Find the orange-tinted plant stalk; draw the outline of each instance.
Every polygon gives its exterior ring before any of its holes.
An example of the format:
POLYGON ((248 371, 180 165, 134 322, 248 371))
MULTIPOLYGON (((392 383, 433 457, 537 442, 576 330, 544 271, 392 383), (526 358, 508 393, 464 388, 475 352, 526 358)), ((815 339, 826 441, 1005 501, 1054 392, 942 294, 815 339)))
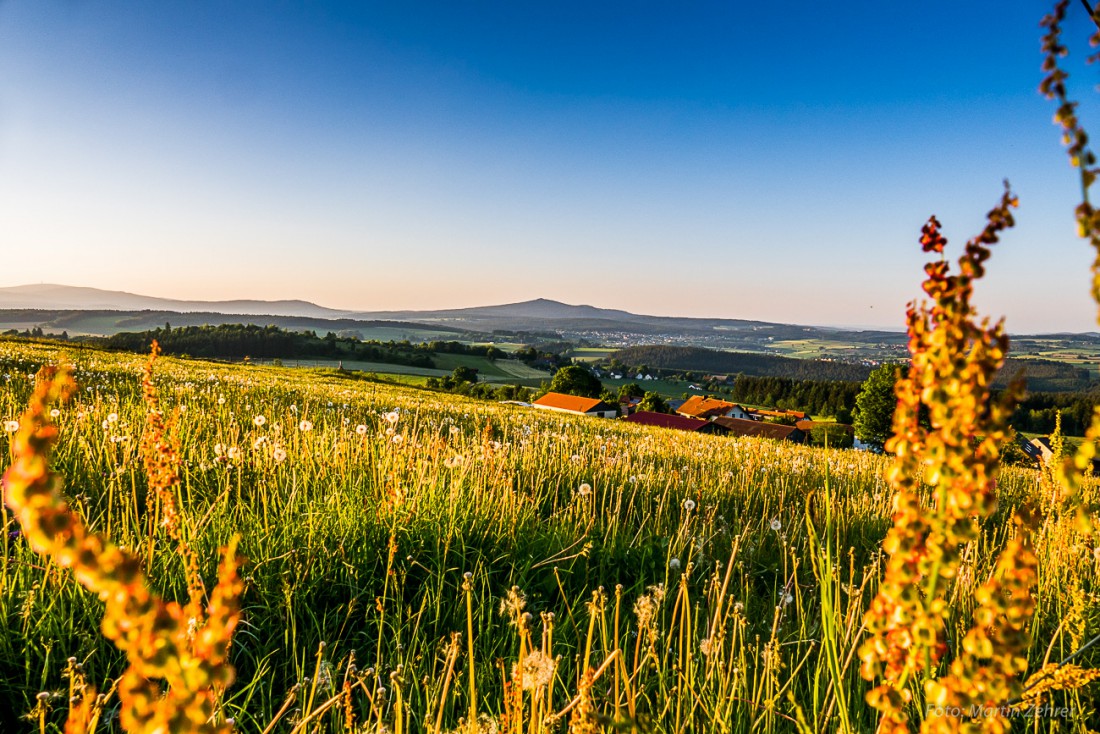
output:
MULTIPOLYGON (((894 420, 894 435, 885 446, 895 457, 887 476, 895 492, 894 525, 883 546, 889 557, 885 577, 865 619, 870 636, 860 649, 863 677, 880 683, 868 694, 868 702, 881 713, 879 732, 908 732, 913 690, 923 691, 929 703, 953 701, 962 695, 955 679, 934 680, 947 650, 946 625, 950 615, 945 594, 960 568, 960 549, 979 538, 981 521, 994 512, 999 446, 1006 438, 1014 391, 995 401, 990 387, 1007 354, 1008 340, 1001 322, 991 326, 987 318, 979 321, 971 304, 974 281, 984 274, 984 263, 1002 231, 1013 225, 1012 210, 1018 203, 1007 187, 999 205, 989 212, 983 232, 969 241, 953 275, 942 255, 947 243, 934 216, 922 229, 922 249, 942 256, 926 265, 924 288, 932 303, 912 303, 907 313, 911 367, 895 386, 898 399, 894 420)), ((1013 690, 1012 677, 1026 669, 1026 655, 1021 659, 1014 631, 1031 619, 1030 603, 1011 607, 1012 633, 1007 632, 995 657, 1001 671, 981 671, 989 678, 975 695, 984 703, 996 702, 1004 690, 1013 690)), ((966 659, 959 674, 972 672, 977 658, 988 659, 989 627, 1004 620, 1004 610, 985 606, 1005 581, 996 580, 980 590, 976 625, 956 662, 966 659)), ((1019 573, 1009 585, 1027 590, 1034 581, 1034 557, 1030 554, 1029 537, 1025 532, 1010 543, 997 567, 1002 574, 1019 573)), ((935 730, 943 716, 926 719, 925 730, 935 730)))
POLYGON ((114 545, 109 539, 89 531, 79 516, 70 509, 62 494, 62 479, 48 469, 49 456, 59 432, 49 419, 49 408, 70 398, 76 387, 68 370, 46 367, 39 372, 35 389, 13 441, 13 462, 3 477, 5 501, 17 517, 32 549, 71 571, 81 584, 107 602, 102 626, 104 634, 126 654, 129 666, 119 681, 120 723, 128 732, 230 732, 232 725, 215 720, 220 692, 233 681, 233 669, 227 659, 231 636, 240 619, 239 603, 243 585, 237 573, 236 540, 230 542, 220 567, 218 580, 204 614, 194 599, 186 606, 161 600, 150 590, 138 558, 114 545))

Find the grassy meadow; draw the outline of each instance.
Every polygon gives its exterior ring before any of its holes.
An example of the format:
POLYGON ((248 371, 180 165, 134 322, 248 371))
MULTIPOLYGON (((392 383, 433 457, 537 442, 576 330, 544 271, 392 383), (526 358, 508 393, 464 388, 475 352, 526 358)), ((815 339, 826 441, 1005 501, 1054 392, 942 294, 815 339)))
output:
MULTIPOLYGON (((862 617, 882 575, 881 543, 891 523, 891 493, 882 477, 888 460, 866 453, 814 449, 746 439, 701 436, 560 415, 302 370, 160 359, 156 384, 182 459, 179 505, 209 588, 216 574, 218 548, 239 534, 244 576, 243 618, 230 650, 237 680, 225 691, 221 714, 244 732, 381 732, 492 731, 818 732, 874 730, 877 714, 866 705, 856 649, 863 639, 862 617), (599 727, 569 726, 571 717, 586 706, 594 710, 599 727)), ((141 556, 154 587, 169 599, 186 598, 185 566, 150 503, 138 449, 145 417, 140 378, 144 358, 82 350, 71 353, 80 393, 55 416, 62 432, 53 460, 72 506, 89 525, 141 556)), ((0 731, 63 731, 74 664, 97 690, 107 692, 125 660, 98 632, 104 605, 65 572, 33 552, 5 507, 0 590, 0 731)), ((1037 539, 1040 574, 1030 662, 1032 670, 1075 653, 1098 630, 1100 551, 1075 530, 1071 520, 1050 512, 1037 539)), ((964 551, 962 571, 950 582, 951 641, 970 627, 973 591, 991 572, 992 558, 1012 533, 1010 510, 1028 496, 1043 504, 1044 485, 1036 471, 1008 468, 999 476, 999 510, 964 551)), ((18 419, 40 365, 60 358, 52 347, 0 341, 0 423, 18 419)), ((1027 731, 1083 732, 1100 728, 1094 691, 1086 688, 1054 696, 1078 714, 1028 721, 1027 731)), ((117 701, 107 698, 101 731, 117 731, 117 701)), ((11 461, 10 434, 0 430, 0 469, 11 461)), ((1074 659, 1081 665, 1100 664, 1100 646, 1074 659)))

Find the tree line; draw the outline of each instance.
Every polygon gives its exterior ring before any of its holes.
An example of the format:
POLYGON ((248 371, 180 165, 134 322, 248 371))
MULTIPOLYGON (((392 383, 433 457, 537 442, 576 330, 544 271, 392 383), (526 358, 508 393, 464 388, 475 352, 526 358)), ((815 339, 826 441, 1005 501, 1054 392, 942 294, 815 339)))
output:
POLYGON ((364 342, 352 337, 341 337, 332 332, 322 337, 311 331, 288 331, 275 326, 236 324, 193 326, 174 328, 169 324, 164 327, 142 332, 124 332, 103 338, 99 343, 110 349, 138 352, 146 352, 155 338, 164 353, 197 357, 230 359, 311 358, 369 361, 431 368, 435 366, 430 351, 408 342, 364 342))
POLYGON ((1091 420, 1092 413, 1100 398, 1100 393, 1094 390, 1089 392, 1055 393, 1045 392, 1029 393, 1017 406, 1010 419, 1010 424, 1018 431, 1047 434, 1054 430, 1058 413, 1061 413, 1061 424, 1063 433, 1076 436, 1083 436, 1091 420))

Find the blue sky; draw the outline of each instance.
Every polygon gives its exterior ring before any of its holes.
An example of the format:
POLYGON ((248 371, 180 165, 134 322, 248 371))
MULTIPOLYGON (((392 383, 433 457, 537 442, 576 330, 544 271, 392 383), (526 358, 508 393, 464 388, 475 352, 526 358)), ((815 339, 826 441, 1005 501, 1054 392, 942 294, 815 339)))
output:
MULTIPOLYGON (((1095 309, 1088 297, 1089 246, 1075 238, 1072 213, 1079 191, 1050 121, 1053 106, 1038 94, 1040 19, 1048 7, 1040 2, 811 3, 503 2, 390 3, 0 0, 0 286, 53 281, 178 298, 303 298, 337 308, 383 309, 462 307, 543 297, 654 314, 712 316, 816 324, 902 326, 905 303, 920 293, 919 229, 930 213, 939 216, 956 252, 978 230, 1008 177, 1020 196, 1019 225, 1000 245, 978 294, 982 312, 1007 318, 1010 331, 1095 330, 1095 309)), ((1067 34, 1082 57, 1091 27, 1075 5, 1067 34)), ((1073 65, 1078 96, 1091 94, 1097 71, 1073 65)), ((1083 116, 1100 121, 1091 101, 1083 116)))

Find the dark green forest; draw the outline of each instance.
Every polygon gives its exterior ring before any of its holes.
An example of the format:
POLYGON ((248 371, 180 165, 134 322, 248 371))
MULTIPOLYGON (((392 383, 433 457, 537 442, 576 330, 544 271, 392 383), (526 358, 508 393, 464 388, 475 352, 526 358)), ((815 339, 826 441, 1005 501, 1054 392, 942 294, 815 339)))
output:
POLYGON ((426 345, 414 345, 407 342, 365 342, 351 337, 340 337, 331 332, 322 337, 311 331, 290 331, 271 326, 226 324, 215 326, 190 326, 174 328, 167 326, 149 331, 120 333, 98 341, 108 349, 138 352, 147 352, 154 338, 166 354, 225 359, 318 358, 370 361, 430 368, 435 366, 426 345))

